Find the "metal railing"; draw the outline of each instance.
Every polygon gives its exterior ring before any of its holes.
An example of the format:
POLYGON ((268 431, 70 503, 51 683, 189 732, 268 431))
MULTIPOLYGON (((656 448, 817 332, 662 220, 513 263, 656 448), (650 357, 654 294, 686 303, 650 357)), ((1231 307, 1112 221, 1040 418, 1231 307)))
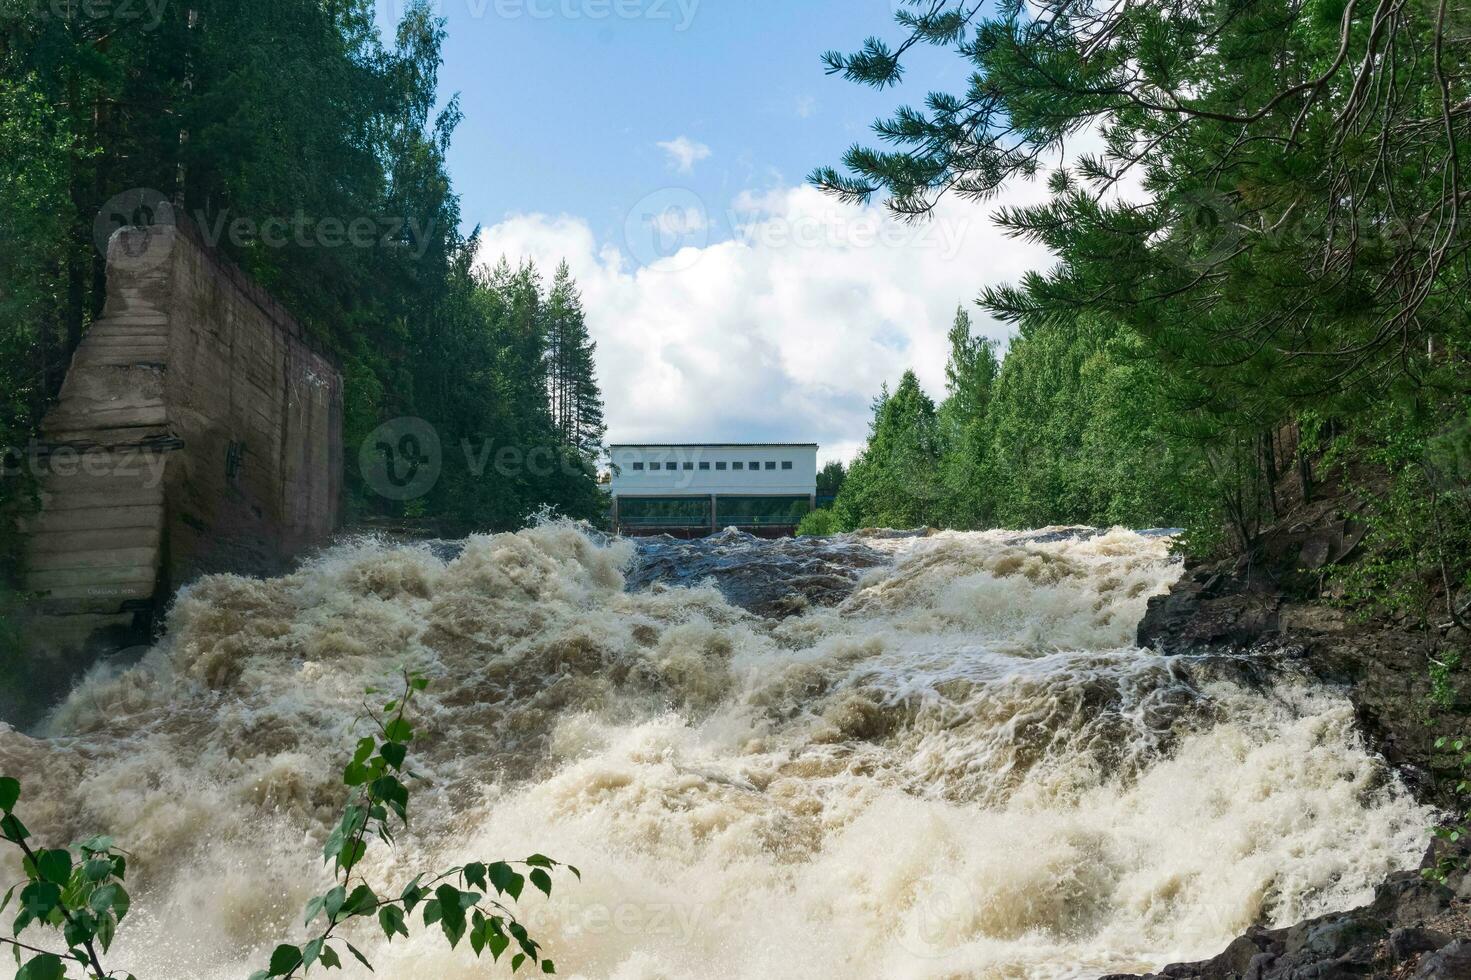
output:
POLYGON ((744 526, 766 527, 773 526, 797 526, 802 518, 789 515, 781 515, 779 516, 718 516, 716 523, 719 527, 744 526))
POLYGON ((708 515, 700 517, 676 516, 628 516, 620 515, 618 522, 622 526, 643 527, 708 527, 712 524, 708 515))
MULTIPOLYGON (((620 515, 618 523, 622 526, 631 527, 667 527, 672 528, 711 527, 713 522, 707 517, 696 518, 673 516, 669 517, 627 516, 620 515)), ((718 527, 780 527, 785 526, 796 527, 802 518, 788 515, 780 516, 720 516, 713 524, 718 527)))

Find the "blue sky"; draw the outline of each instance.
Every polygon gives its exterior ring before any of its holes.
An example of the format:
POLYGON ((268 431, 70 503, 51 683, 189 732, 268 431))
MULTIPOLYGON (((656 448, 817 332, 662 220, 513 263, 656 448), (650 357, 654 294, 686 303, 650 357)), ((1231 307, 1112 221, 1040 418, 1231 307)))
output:
MULTIPOLYGON (((921 50, 901 88, 880 93, 825 74, 820 55, 827 49, 854 50, 872 33, 898 41, 891 0, 438 0, 448 31, 440 90, 460 93, 464 114, 449 157, 467 231, 480 226, 482 261, 533 259, 546 272, 566 258, 583 289, 607 404, 610 441, 817 441, 825 458, 851 458, 866 435, 872 397, 912 367, 936 398, 943 397, 944 339, 958 304, 968 304, 986 283, 1009 280, 1048 260, 1038 249, 1004 239, 987 220, 992 207, 951 202, 930 225, 914 228, 888 220, 880 208, 841 207, 804 184, 814 166, 837 163, 852 142, 868 142, 872 120, 904 102, 921 102, 928 87, 957 88, 966 68, 951 52, 921 50)), ((405 0, 378 0, 380 24, 389 30, 405 0)), ((1007 332, 976 310, 977 329, 1003 340, 1007 332)), ((1036 189, 1019 189, 1012 201, 1036 199, 1036 189)))
MULTIPOLYGON (((674 184, 714 197, 796 183, 819 164, 836 163, 852 141, 864 139, 873 117, 903 99, 923 96, 924 78, 954 82, 963 77, 963 65, 945 53, 924 51, 911 80, 897 93, 878 93, 825 74, 819 56, 829 48, 852 50, 872 32, 898 37, 888 0, 437 0, 448 30, 441 90, 460 93, 465 113, 450 158, 467 225, 492 224, 513 211, 568 212, 582 216, 600 233, 619 231, 628 209, 649 192, 674 184), (656 145, 683 137, 710 148, 711 155, 686 174, 670 171, 668 155, 656 145)), ((380 20, 386 27, 402 11, 404 0, 378 0, 380 20)))

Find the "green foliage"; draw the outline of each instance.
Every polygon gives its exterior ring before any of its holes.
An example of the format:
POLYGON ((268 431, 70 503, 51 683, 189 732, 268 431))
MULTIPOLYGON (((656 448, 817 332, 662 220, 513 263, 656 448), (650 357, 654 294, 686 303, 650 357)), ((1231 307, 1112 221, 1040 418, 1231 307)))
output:
POLYGON ((959 309, 949 335, 950 353, 946 368, 947 397, 938 409, 942 447, 939 480, 944 489, 943 521, 951 527, 984 527, 991 522, 995 503, 987 485, 986 471, 989 455, 987 417, 994 395, 1000 369, 994 341, 973 335, 969 313, 959 309))
POLYGON ((1360 559, 1335 571, 1332 581, 1342 602, 1366 615, 1389 616, 1405 625, 1438 636, 1445 627, 1464 626, 1467 596, 1471 591, 1471 484, 1456 455, 1463 423, 1456 418, 1448 428, 1434 429, 1435 419, 1391 411, 1374 414, 1332 440, 1326 458, 1364 503, 1356 519, 1368 524, 1370 547, 1360 559))
MULTIPOLYGON (((0 165, 0 240, 6 243, 0 255, 0 335, 0 446, 22 446, 44 404, 47 382, 63 367, 57 310, 64 285, 55 270, 65 251, 61 245, 72 222, 74 208, 68 193, 69 161, 73 156, 89 156, 72 132, 68 118, 50 103, 34 75, 0 78, 0 165)), ((15 481, 5 478, 0 481, 0 495, 15 481)))
POLYGON ((847 477, 847 469, 843 462, 836 460, 832 460, 825 464, 818 472, 816 480, 816 493, 823 497, 835 497, 840 491, 847 477))
POLYGON ((936 409, 911 370, 906 372, 892 395, 886 389, 874 403, 875 415, 867 445, 851 466, 832 510, 838 527, 845 531, 864 527, 910 528, 940 524, 943 489, 939 479, 941 437, 936 409))
POLYGON ((424 502, 425 509, 453 530, 504 530, 522 527, 531 514, 546 507, 567 517, 594 521, 606 510, 606 498, 596 482, 595 458, 602 448, 601 402, 593 372, 592 353, 574 284, 564 267, 548 296, 533 265, 513 269, 504 259, 487 273, 473 269, 474 250, 466 247, 455 254, 444 303, 427 314, 414 348, 421 378, 415 411, 434 424, 444 448, 444 472, 424 502))
POLYGON ((1211 509, 1201 497, 1208 484, 1200 444, 1192 440, 1170 400, 1159 370, 1141 355, 1137 339, 1106 318, 1086 317, 1024 323, 1003 364, 986 424, 986 480, 995 498, 993 520, 1001 526, 1026 527, 1060 523, 1143 527, 1180 525, 1211 509))
MULTIPOLYGON (((544 505, 572 517, 594 518, 604 510, 592 463, 601 441, 601 401, 576 285, 563 269, 548 299, 526 289, 536 274, 491 283, 471 272, 475 236, 460 233, 461 210, 445 162, 461 108, 437 91, 445 26, 426 0, 410 2, 386 43, 371 0, 270 0, 252 5, 220 0, 130 8, 104 4, 65 16, 17 0, 0 0, 0 238, 6 242, 0 270, 0 446, 23 446, 34 432, 89 324, 101 314, 105 295, 104 257, 94 241, 93 219, 117 194, 141 187, 156 190, 299 318, 313 338, 343 364, 347 461, 381 422, 401 417, 422 417, 440 432, 448 471, 433 499, 407 502, 384 500, 363 484, 356 464, 347 468, 350 514, 429 514, 460 530, 517 528, 544 505), (518 454, 514 466, 471 468, 489 440, 518 454), (339 233, 356 222, 375 229, 364 240, 339 233), (549 460, 534 472, 523 461, 532 454, 549 460)), ((0 488, 0 546, 27 489, 8 477, 0 488)))
POLYGON ((1214 547, 1226 527, 1233 544, 1246 547, 1276 512, 1271 486, 1281 473, 1268 445, 1275 433, 1304 419, 1339 420, 1343 432, 1365 433, 1370 418, 1463 418, 1471 317, 1466 289, 1471 251, 1463 160, 1471 159, 1471 118, 1451 82, 1471 66, 1471 51, 1446 9, 1423 5, 1386 20, 1362 4, 1282 6, 1274 0, 1078 6, 1063 0, 978 7, 955 0, 902 0, 896 15, 906 40, 895 47, 872 39, 856 53, 827 55, 829 71, 876 88, 900 83, 906 56, 917 46, 950 47, 970 71, 966 91, 939 93, 874 125, 884 149, 853 148, 845 174, 822 168, 812 179, 839 197, 863 202, 879 194, 901 215, 926 214, 944 192, 986 201, 1011 183, 1048 174, 1049 200, 1036 206, 1000 209, 996 218, 1013 234, 1046 246, 1061 259, 1053 270, 984 291, 982 305, 1023 332, 998 380, 1000 444, 1012 454, 974 475, 974 449, 951 485, 972 488, 988 479, 1009 481, 995 495, 1015 509, 989 516, 966 500, 956 524, 1077 519, 1137 522, 1183 514, 1197 548, 1214 547), (1083 130, 1096 134, 1099 151, 1079 154, 1068 143, 1083 130), (1179 489, 1191 497, 1177 506, 1165 498, 1179 489), (1006 392, 1030 387, 1030 405, 1006 392), (1111 195, 1126 180, 1139 191, 1111 195))
MULTIPOLYGON (((1465 800, 1471 791, 1471 753, 1467 741, 1462 738, 1442 737, 1437 739, 1435 746, 1437 750, 1451 754, 1453 758, 1453 768, 1460 774, 1454 790, 1457 797, 1465 800)), ((1471 811, 1454 814, 1449 820, 1435 828, 1435 836, 1451 845, 1461 845, 1471 840, 1471 811)), ((1457 852, 1460 848, 1454 848, 1442 854, 1433 866, 1422 869, 1421 874, 1432 880, 1444 882, 1453 874, 1464 869, 1465 861, 1457 852)))
POLYGON ((817 509, 808 513, 800 522, 797 531, 798 537, 815 536, 819 537, 831 535, 839 531, 835 516, 830 509, 817 509))
MULTIPOLYGON (((388 941, 410 934, 412 916, 418 913, 425 928, 439 927, 451 949, 467 938, 476 958, 488 950, 496 962, 507 952, 513 972, 529 962, 546 975, 557 971, 508 903, 518 902, 528 882, 548 897, 554 888, 551 873, 562 867, 580 880, 580 870, 537 853, 521 861, 472 862, 431 875, 420 874, 398 888, 374 887, 360 868, 373 840, 392 847, 397 831, 408 825, 413 773, 406 767, 409 749, 417 734, 408 715, 415 697, 429 686, 426 678, 405 671, 401 693, 379 707, 365 705, 365 717, 375 732, 360 739, 342 777, 353 796, 323 848, 323 859, 333 867, 334 887, 308 901, 302 919, 311 936, 301 944, 283 943, 274 948, 267 966, 253 974, 251 980, 304 976, 314 968, 341 968, 343 951, 371 970, 372 966, 362 951, 340 934, 351 924, 363 920, 381 930, 388 941)), ((38 849, 14 810, 23 792, 18 780, 0 776, 0 840, 21 850, 26 878, 0 897, 0 913, 14 901, 19 909, 10 938, 0 937, 0 944, 14 948, 19 969, 15 980, 61 980, 74 963, 88 980, 133 980, 131 974, 106 970, 101 961, 131 905, 124 885, 127 857, 108 837, 96 837, 71 849, 38 849), (60 931, 67 952, 55 953, 20 938, 29 929, 60 931)))
POLYGON ((1171 401, 1162 372, 1144 356, 1138 338, 1107 318, 1091 317, 1027 320, 998 366, 992 342, 972 337, 969 316, 960 315, 951 334, 952 351, 947 373, 949 395, 934 414, 939 452, 917 452, 924 429, 932 423, 926 411, 895 412, 882 399, 874 430, 881 446, 899 447, 875 454, 872 440, 833 509, 839 527, 908 526, 917 518, 953 528, 1034 527, 1055 524, 1123 525, 1137 527, 1192 525, 1202 541, 1220 518, 1212 495, 1218 489, 1206 462, 1206 449, 1171 401), (884 460, 902 460, 897 469, 879 465, 884 460), (914 487, 927 495, 915 502, 914 487))
POLYGON ((16 954, 16 980, 61 980, 73 962, 81 968, 84 976, 101 980, 132 980, 131 974, 105 970, 100 959, 111 948, 117 929, 129 912, 130 900, 124 884, 128 860, 109 837, 97 836, 70 849, 48 849, 34 844, 30 832, 15 811, 23 792, 18 780, 0 776, 0 840, 17 848, 22 855, 23 880, 11 886, 0 899, 0 913, 14 904, 17 911, 10 938, 0 937, 0 945, 10 945, 16 954), (57 954, 34 944, 27 932, 60 932, 66 952, 57 954))
POLYGON ((591 341, 580 294, 565 260, 557 270, 550 293, 545 303, 548 386, 552 419, 564 445, 575 448, 584 458, 594 459, 602 453, 605 429, 602 397, 596 381, 595 344, 591 341))

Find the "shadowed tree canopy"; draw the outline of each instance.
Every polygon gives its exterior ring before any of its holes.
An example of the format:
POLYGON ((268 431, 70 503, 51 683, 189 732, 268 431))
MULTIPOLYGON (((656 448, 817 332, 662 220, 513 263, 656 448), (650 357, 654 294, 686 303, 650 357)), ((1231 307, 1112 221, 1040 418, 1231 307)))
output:
POLYGON ((1168 0, 1143 3, 904 0, 898 18, 905 38, 895 46, 873 37, 855 54, 828 53, 828 71, 877 88, 900 83, 906 55, 917 45, 949 46, 972 70, 964 91, 935 93, 874 126, 883 148, 856 146, 846 155, 846 172, 820 168, 813 181, 845 199, 865 201, 878 194, 900 215, 923 215, 947 194, 988 201, 1014 181, 1046 175, 1053 198, 1037 207, 1001 208, 998 217, 1011 232, 1049 245, 1061 262, 1013 286, 987 289, 984 303, 1003 319, 1071 316, 1079 310, 1112 312, 1148 339, 1198 405, 1246 429, 1274 423, 1306 406, 1353 410, 1387 395, 1462 394, 1463 381, 1438 352, 1464 346, 1471 309, 1467 304, 1468 131, 1471 127, 1471 18, 1464 3, 1383 0, 1168 0))
MULTIPOLYGON (((603 512, 590 461, 601 441, 601 401, 576 286, 564 269, 547 298, 533 270, 483 276, 474 271, 474 236, 462 236, 460 209, 444 160, 461 114, 457 98, 438 91, 444 26, 427 0, 409 3, 396 29, 381 37, 372 0, 265 0, 249 3, 197 0, 184 4, 45 4, 0 0, 0 231, 7 245, 0 257, 0 435, 9 446, 26 442, 58 389, 71 354, 103 306, 106 270, 93 219, 119 194, 141 188, 155 190, 294 313, 344 368, 347 459, 380 423, 401 416, 422 416, 438 429, 446 451, 445 478, 429 498, 403 504, 374 497, 349 465, 350 514, 450 519, 456 529, 514 527, 544 505, 590 519, 603 512), (554 460, 536 472, 480 466, 465 440, 554 460), (549 350, 571 359, 548 364, 549 350)), ((25 505, 16 480, 0 485, 0 510, 25 505)))
POLYGON ((1394 480, 1392 494, 1363 490, 1369 514, 1384 508, 1387 577, 1433 575, 1449 600, 1471 536, 1471 466, 1450 450, 1467 428, 1471 188, 1465 171, 1471 144, 1471 7, 1448 0, 1159 0, 1150 3, 899 0, 895 42, 870 37, 857 52, 825 55, 828 72, 877 89, 902 84, 907 56, 921 45, 950 49, 970 72, 963 89, 934 92, 875 124, 875 146, 854 145, 841 167, 816 170, 813 183, 846 201, 882 200, 905 219, 922 220, 946 196, 993 202, 1019 181, 1046 180, 1049 200, 1031 207, 997 206, 995 219, 1012 234, 1046 245, 1058 261, 1011 284, 987 284, 978 298, 989 314, 1018 329, 983 408, 963 403, 955 382, 968 355, 959 326, 952 335, 951 396, 941 411, 946 442, 942 472, 955 526, 1083 520, 1189 524, 1198 547, 1227 539, 1245 547, 1280 513, 1274 487, 1289 470, 1310 475, 1309 453, 1335 472, 1394 480), (1418 494, 1432 506, 1398 507, 1418 494), (967 426, 975 443, 959 449, 967 426))

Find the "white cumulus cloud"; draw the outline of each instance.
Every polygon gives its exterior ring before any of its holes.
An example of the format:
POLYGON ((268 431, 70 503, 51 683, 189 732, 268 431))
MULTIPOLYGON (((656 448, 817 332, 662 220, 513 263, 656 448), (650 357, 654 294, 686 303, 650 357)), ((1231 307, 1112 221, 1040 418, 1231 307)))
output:
MULTIPOLYGON (((1002 340, 1009 331, 970 304, 984 285, 1014 281, 1029 269, 1049 267, 1053 260, 1043 248, 1007 238, 990 220, 992 206, 945 200, 930 221, 909 225, 890 218, 880 207, 844 206, 810 187, 740 195, 720 212, 691 215, 683 202, 674 234, 695 227, 732 227, 732 236, 708 245, 704 234, 648 257, 627 242, 601 240, 582 218, 541 214, 515 214, 481 232, 480 260, 530 258, 548 272, 565 257, 582 288, 591 332, 598 345, 598 374, 606 397, 610 442, 811 441, 823 444, 823 458, 851 458, 866 437, 872 399, 886 382, 892 387, 906 368, 914 368, 932 396, 943 397, 946 335, 958 304, 968 305, 979 331, 1002 340)), ((1009 204, 1043 199, 1041 184, 1018 187, 1008 194, 1009 204)))
POLYGON ((672 140, 660 142, 656 145, 667 154, 671 167, 677 172, 683 174, 692 174, 695 163, 712 157, 712 151, 709 146, 682 135, 672 140))

